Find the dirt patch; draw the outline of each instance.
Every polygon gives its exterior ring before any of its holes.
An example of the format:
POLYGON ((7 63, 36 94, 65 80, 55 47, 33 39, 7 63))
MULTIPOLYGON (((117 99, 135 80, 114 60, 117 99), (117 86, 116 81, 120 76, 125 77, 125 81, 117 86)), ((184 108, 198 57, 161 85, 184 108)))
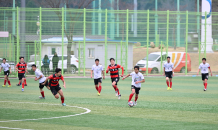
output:
MULTIPOLYGON (((134 48, 133 51, 133 66, 136 65, 137 62, 145 57, 146 57, 147 53, 147 48, 143 47, 139 47, 141 48, 134 48)), ((218 72, 218 52, 213 52, 215 53, 207 53, 206 55, 207 61, 210 65, 213 72, 215 71, 218 72)), ((197 72, 199 64, 199 54, 197 53, 189 53, 191 60, 191 72, 197 72)), ((175 51, 174 48, 168 48, 168 52, 185 52, 185 48, 183 47, 178 47, 175 51)), ((154 48, 149 48, 148 50, 148 54, 152 53, 153 52, 160 52, 161 50, 156 47, 154 48)), ((201 60, 203 56, 204 58, 204 54, 203 55, 202 53, 200 58, 201 60)), ((165 50, 167 49, 163 49, 163 52, 167 51, 165 50)))

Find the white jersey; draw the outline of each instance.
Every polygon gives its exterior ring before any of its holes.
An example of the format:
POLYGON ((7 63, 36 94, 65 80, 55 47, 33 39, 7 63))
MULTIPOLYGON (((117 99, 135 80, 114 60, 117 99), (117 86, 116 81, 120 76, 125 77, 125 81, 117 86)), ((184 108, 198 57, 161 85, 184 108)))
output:
POLYGON ((103 69, 102 65, 97 65, 99 66, 93 65, 92 68, 92 70, 94 74, 94 79, 97 79, 103 77, 101 76, 102 74, 103 69))
POLYGON ((137 74, 134 72, 133 71, 130 75, 132 76, 132 85, 133 85, 138 88, 142 87, 141 86, 141 83, 135 84, 135 82, 140 81, 142 81, 144 78, 143 74, 139 72, 137 74))
POLYGON ((46 79, 42 72, 38 69, 36 69, 35 74, 38 79, 42 74, 42 78, 39 79, 39 83, 43 83, 46 79))
POLYGON ((173 63, 169 62, 171 63, 165 62, 167 63, 164 63, 165 72, 168 72, 172 71, 174 66, 173 63))
POLYGON ((208 73, 208 68, 211 66, 207 63, 203 64, 202 62, 199 66, 199 69, 201 69, 201 73, 204 74, 208 73))
POLYGON ((1 67, 2 67, 4 71, 8 71, 10 66, 8 63, 1 63, 1 67))

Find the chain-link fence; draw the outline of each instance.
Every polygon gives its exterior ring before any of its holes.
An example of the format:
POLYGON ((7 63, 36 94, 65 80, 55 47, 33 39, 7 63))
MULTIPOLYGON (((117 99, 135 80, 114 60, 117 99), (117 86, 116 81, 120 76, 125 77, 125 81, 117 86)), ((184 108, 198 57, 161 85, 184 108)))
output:
MULTIPOLYGON (((31 65, 36 64, 39 69, 41 69, 46 76, 54 73, 54 68, 58 67, 62 69, 63 76, 85 76, 89 75, 92 66, 95 62, 96 58, 100 59, 100 63, 106 68, 109 63, 109 58, 115 58, 117 64, 124 66, 125 74, 132 69, 137 64, 142 72, 148 75, 157 74, 163 74, 163 65, 166 61, 166 57, 170 56, 175 68, 175 73, 186 74, 196 74, 202 58, 206 57, 213 71, 217 72, 218 65, 216 64, 216 60, 218 47, 216 33, 213 29, 217 26, 217 20, 214 16, 210 23, 210 17, 204 18, 205 13, 182 11, 150 11, 118 10, 109 10, 73 9, 57 8, 59 9, 49 8, 0 8, 0 30, 1 34, 0 41, 0 58, 6 58, 10 64, 14 72, 14 67, 19 60, 19 56, 24 56, 28 67, 29 75, 35 74, 31 70, 31 65), (2 37, 6 32, 9 35, 2 37)), ((213 16, 218 15, 217 13, 212 13, 213 16)), ((16 73, 12 74, 16 77, 16 73)))

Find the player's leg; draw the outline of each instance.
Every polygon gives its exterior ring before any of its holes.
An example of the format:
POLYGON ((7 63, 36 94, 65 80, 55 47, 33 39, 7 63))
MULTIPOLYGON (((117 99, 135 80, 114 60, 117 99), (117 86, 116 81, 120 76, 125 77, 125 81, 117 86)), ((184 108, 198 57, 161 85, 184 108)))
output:
POLYGON ((129 98, 128 102, 130 102, 135 93, 135 89, 133 85, 131 87, 132 92, 129 96, 129 98))
POLYGON ((102 89, 101 82, 98 83, 99 88, 98 91, 100 95, 102 89))
POLYGON ((7 75, 5 75, 4 78, 4 85, 3 83, 2 87, 5 87, 7 80, 7 75))
POLYGON ((9 85, 8 87, 11 87, 11 84, 9 78, 9 72, 7 76, 7 81, 9 85))
POLYGON ((94 82, 96 90, 98 91, 99 87, 98 89, 98 79, 94 79, 94 82))
POLYGON ((172 90, 172 78, 169 78, 170 84, 170 90, 172 90))
POLYGON ((169 85, 169 78, 166 74, 166 83, 168 87, 167 91, 168 89, 169 91, 170 86, 169 85))
POLYGON ((22 91, 24 91, 24 87, 25 85, 24 80, 25 78, 23 76, 22 81, 22 91))
POLYGON ((25 75, 24 73, 24 85, 27 86, 25 75))
POLYGON ((58 92, 61 97, 62 105, 65 106, 67 105, 64 103, 64 97, 62 89, 61 88, 58 92))
POLYGON ((135 97, 135 101, 134 105, 137 105, 137 101, 140 89, 141 88, 137 88, 135 87, 136 92, 135 97))
POLYGON ((43 86, 42 83, 39 83, 39 87, 41 95, 41 96, 38 97, 41 99, 45 99, 43 88, 44 88, 44 84, 43 86))
POLYGON ((208 90, 207 89, 207 80, 209 79, 205 79, 204 82, 204 91, 208 90))

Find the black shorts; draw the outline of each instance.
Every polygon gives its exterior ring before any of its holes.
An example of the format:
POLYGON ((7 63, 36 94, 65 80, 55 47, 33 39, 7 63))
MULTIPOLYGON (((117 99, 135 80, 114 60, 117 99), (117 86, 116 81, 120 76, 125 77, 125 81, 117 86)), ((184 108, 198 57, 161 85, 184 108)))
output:
POLYGON ((112 84, 115 80, 116 84, 116 86, 119 81, 119 77, 116 78, 111 78, 112 84))
POLYGON ((61 90, 61 88, 59 84, 56 86, 49 86, 51 91, 54 96, 58 93, 59 90, 61 90))
POLYGON ((97 85, 99 84, 97 83, 102 83, 102 78, 97 78, 99 79, 94 79, 94 84, 97 85))
POLYGON ((48 86, 48 82, 44 83, 46 84, 44 85, 41 85, 45 82, 41 83, 39 83, 39 87, 40 89, 44 88, 44 86, 48 87, 46 86, 48 86))
POLYGON ((4 71, 4 75, 8 75, 6 76, 8 77, 10 73, 9 69, 8 71, 4 71))
POLYGON ((131 85, 131 90, 134 89, 135 89, 135 93, 138 94, 139 94, 139 92, 141 88, 138 88, 133 85, 131 85))
POLYGON ((202 72, 202 80, 204 81, 206 78, 208 81, 209 75, 208 73, 203 74, 202 72))
POLYGON ((19 80, 22 80, 22 78, 25 78, 25 73, 18 73, 18 76, 19 80))
POLYGON ((171 78, 173 77, 173 75, 172 71, 168 71, 170 72, 165 72, 166 77, 171 78))

